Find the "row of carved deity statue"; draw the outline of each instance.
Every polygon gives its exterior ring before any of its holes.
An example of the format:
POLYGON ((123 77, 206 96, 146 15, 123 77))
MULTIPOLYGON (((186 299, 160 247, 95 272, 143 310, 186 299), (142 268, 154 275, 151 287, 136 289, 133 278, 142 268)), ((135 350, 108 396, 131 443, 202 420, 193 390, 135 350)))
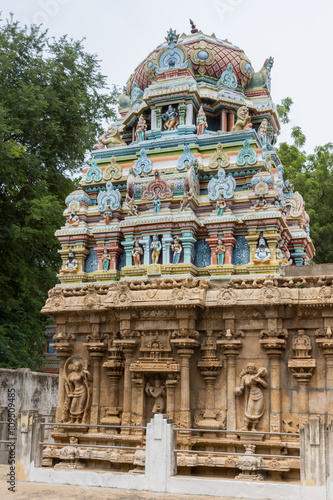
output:
MULTIPOLYGON (((65 375, 64 379, 65 391, 65 399, 62 414, 62 422, 78 424, 87 423, 90 406, 92 388, 91 387, 92 377, 88 369, 87 360, 73 360, 69 359, 65 365, 65 375)), ((240 385, 236 387, 234 392, 236 397, 245 396, 244 413, 244 426, 241 430, 257 431, 256 427, 264 413, 264 394, 262 389, 268 388, 268 384, 266 380, 268 373, 266 368, 262 367, 258 369, 253 363, 249 363, 240 373, 240 385)), ((153 398, 154 403, 152 409, 152 414, 164 413, 166 409, 166 387, 165 382, 158 373, 146 382, 144 389, 147 396, 153 398)))
MULTIPOLYGON (((180 104, 177 109, 169 104, 166 110, 160 114, 163 131, 168 131, 177 130, 180 125, 185 125, 185 119, 186 107, 184 104, 180 104)), ((119 130, 116 126, 112 126, 98 138, 99 142, 93 148, 101 149, 127 145, 122 139, 119 130)), ((241 106, 237 111, 236 122, 231 128, 230 132, 234 132, 238 131, 251 129, 252 125, 249 110, 246 106, 241 106)), ((140 143, 146 140, 147 121, 142 113, 138 118, 134 131, 134 137, 136 141, 140 143)), ((198 111, 196 119, 196 133, 198 136, 203 135, 208 128, 207 118, 202 105, 201 105, 198 111)), ((262 139, 266 140, 268 124, 268 120, 264 119, 259 128, 259 134, 262 139)))
MULTIPOLYGON (((254 264, 269 264, 271 260, 271 252, 264 237, 260 236, 253 261, 254 264)), ((150 249, 151 254, 149 259, 152 264, 159 264, 162 245, 159 236, 155 234, 152 238, 150 249)), ((283 241, 282 239, 276 249, 276 259, 282 267, 292 265, 293 263, 290 253, 288 249, 283 249, 283 241)), ((179 264, 184 250, 179 237, 175 236, 171 245, 172 257, 172 264, 179 264)), ((59 271, 62 273, 77 273, 79 265, 74 253, 73 249, 70 249, 64 268, 59 271)), ((144 254, 144 249, 136 237, 132 250, 133 265, 137 267, 141 265, 144 254)), ((215 251, 217 259, 217 265, 222 267, 225 263, 225 246, 221 237, 216 240, 215 251)), ((104 271, 109 271, 111 258, 107 248, 104 249, 101 259, 104 271)))

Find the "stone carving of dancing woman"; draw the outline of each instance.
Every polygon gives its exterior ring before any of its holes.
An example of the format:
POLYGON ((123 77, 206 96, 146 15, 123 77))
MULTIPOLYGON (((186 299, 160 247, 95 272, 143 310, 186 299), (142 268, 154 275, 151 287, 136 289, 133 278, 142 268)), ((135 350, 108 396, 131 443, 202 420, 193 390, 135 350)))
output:
POLYGON ((92 380, 90 373, 87 369, 86 364, 83 360, 77 360, 73 361, 70 357, 66 362, 64 369, 65 371, 65 388, 66 396, 63 411, 63 422, 67 422, 79 424, 83 423, 87 423, 87 414, 90 407, 91 391, 89 382, 92 380))
POLYGON ((249 431, 256 431, 256 427, 264 413, 264 395, 262 390, 259 386, 261 385, 263 388, 267 388, 268 384, 263 377, 267 377, 267 372, 266 368, 262 367, 258 370, 253 363, 249 363, 245 369, 243 369, 240 375, 241 382, 240 386, 235 389, 235 395, 240 397, 245 391, 245 407, 244 418, 245 426, 240 430, 249 431))

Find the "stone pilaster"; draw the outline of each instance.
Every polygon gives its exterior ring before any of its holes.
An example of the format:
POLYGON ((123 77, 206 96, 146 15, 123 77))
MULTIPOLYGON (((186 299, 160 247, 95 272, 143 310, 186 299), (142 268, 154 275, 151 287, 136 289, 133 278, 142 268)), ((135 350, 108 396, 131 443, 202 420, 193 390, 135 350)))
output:
MULTIPOLYGON (((90 342, 86 344, 86 346, 88 351, 93 362, 93 373, 92 396, 92 401, 90 415, 90 425, 99 425, 100 398, 100 386, 101 366, 101 362, 104 356, 106 349, 106 344, 103 342, 90 342)), ((89 433, 97 433, 99 428, 92 427, 89 431, 89 433)))
POLYGON ((181 388, 180 421, 180 426, 184 428, 191 428, 190 396, 190 359, 194 352, 194 348, 198 346, 198 342, 194 339, 189 337, 181 337, 179 338, 175 338, 170 341, 177 349, 177 353, 180 358, 181 372, 181 378, 180 382, 181 388))
POLYGON ((222 367, 222 362, 218 360, 216 356, 217 344, 215 338, 213 338, 212 331, 208 329, 207 336, 202 340, 201 350, 203 351, 202 360, 198 363, 198 367, 205 381, 206 387, 206 394, 205 409, 203 417, 197 424, 199 428, 216 429, 221 428, 221 422, 217 420, 218 411, 215 407, 215 394, 214 396, 216 378, 222 367))
POLYGON ((162 263, 165 264, 169 264, 171 261, 171 253, 170 255, 171 250, 171 246, 173 242, 173 238, 171 234, 172 233, 164 233, 162 237, 162 263))
MULTIPOLYGON (((109 406, 104 417, 101 421, 102 424, 111 425, 120 425, 121 421, 119 414, 121 409, 118 407, 119 401, 119 381, 124 369, 124 364, 121 357, 121 352, 120 348, 114 347, 109 348, 109 356, 107 360, 103 363, 103 368, 107 370, 107 373, 110 380, 110 393, 109 406)), ((107 433, 113 434, 117 431, 114 429, 109 429, 105 432, 107 433)))
POLYGON ((270 432, 282 432, 281 423, 281 370, 280 363, 281 355, 286 346, 286 339, 288 335, 287 330, 273 331, 265 330, 261 332, 261 338, 259 341, 261 348, 265 350, 269 359, 269 368, 270 379, 269 383, 270 391, 270 432))
POLYGON ((183 246, 184 252, 184 263, 191 263, 192 251, 193 245, 195 244, 196 240, 194 236, 193 235, 192 231, 187 230, 183 230, 185 231, 182 231, 182 236, 180 239, 183 246))
POLYGON ((60 358, 59 375, 59 380, 58 403, 56 413, 56 417, 55 422, 59 423, 63 420, 62 416, 63 412, 63 408, 65 400, 65 375, 64 370, 65 364, 67 360, 71 355, 73 351, 73 344, 68 342, 59 342, 54 345, 54 349, 58 358, 60 358))
POLYGON ((236 408, 235 399, 236 377, 236 359, 242 347, 242 341, 238 337, 242 336, 242 332, 238 332, 234 333, 233 330, 226 330, 224 338, 216 342, 221 346, 221 350, 227 358, 227 373, 226 377, 227 383, 227 419, 226 426, 227 430, 234 431, 236 430, 236 408))
MULTIPOLYGON (((137 345, 137 340, 132 338, 126 338, 114 341, 114 345, 121 347, 125 358, 124 369, 124 384, 123 401, 122 426, 130 426, 132 417, 132 379, 130 369, 132 361, 133 354, 136 349, 137 345)), ((129 434, 129 429, 122 429, 122 433, 129 434)))
POLYGON ((304 332, 304 330, 299 330, 298 335, 294 337, 292 348, 294 352, 293 359, 288 360, 288 368, 291 370, 292 374, 299 384, 299 422, 301 428, 308 420, 309 410, 309 402, 308 385, 311 378, 316 367, 316 360, 311 357, 310 353, 312 349, 311 340, 304 332))

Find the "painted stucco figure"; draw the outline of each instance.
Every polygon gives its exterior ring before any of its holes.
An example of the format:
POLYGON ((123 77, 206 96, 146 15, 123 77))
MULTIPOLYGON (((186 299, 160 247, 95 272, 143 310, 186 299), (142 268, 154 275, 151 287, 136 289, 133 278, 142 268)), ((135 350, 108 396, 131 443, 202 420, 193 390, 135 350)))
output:
POLYGON ((129 215, 132 216, 138 216, 138 206, 135 204, 133 196, 132 198, 128 196, 126 198, 126 205, 128 206, 129 210, 129 215))
POLYGON ((145 140, 145 135, 147 128, 147 124, 145 119, 143 115, 140 115, 137 125, 136 132, 138 142, 141 142, 145 140))
POLYGON ((164 130, 169 130, 176 129, 178 124, 178 116, 175 109, 172 105, 170 105, 165 113, 163 113, 162 118, 164 122, 164 127, 163 125, 164 130))
POLYGON ((141 262, 141 257, 143 254, 143 250, 138 241, 136 239, 132 250, 132 254, 133 258, 134 266, 140 266, 141 262))
POLYGON ((217 200, 216 203, 217 216, 222 216, 223 214, 224 209, 226 205, 225 199, 224 198, 223 191, 221 188, 219 191, 219 195, 217 200))
POLYGON ((255 253, 255 258, 254 256, 253 262, 257 264, 263 263, 266 264, 270 262, 271 257, 271 253, 265 240, 263 237, 260 237, 257 249, 255 253))
POLYGON ((232 131, 244 130, 252 128, 251 118, 250 117, 248 109, 246 106, 242 106, 238 109, 237 114, 237 119, 235 124, 232 128, 232 131))
POLYGON ((225 255, 225 247, 221 238, 219 238, 217 242, 216 249, 217 261, 217 265, 224 265, 225 255))
POLYGON ((152 245, 151 243, 152 253, 152 263, 154 264, 158 264, 161 250, 162 247, 157 235, 154 235, 153 238, 152 245))
POLYGON ((153 201, 154 209, 154 213, 157 214, 159 213, 160 209, 161 203, 157 195, 156 193, 153 201))
POLYGON ((109 225, 112 217, 112 212, 110 208, 110 206, 106 206, 106 207, 105 211, 103 215, 105 223, 105 225, 109 225))
POLYGON ((179 262, 182 251, 182 246, 178 237, 175 237, 174 240, 173 245, 172 243, 171 249, 174 253, 173 254, 173 264, 178 264, 179 262))
POLYGON ((68 253, 68 258, 65 263, 65 268, 60 270, 61 273, 77 273, 78 269, 78 262, 73 251, 73 250, 70 249, 68 253))
POLYGON ((110 268, 110 262, 111 258, 109 253, 107 249, 105 247, 103 253, 102 257, 103 269, 104 271, 108 271, 110 268))
POLYGON ((207 127, 207 123, 206 116, 203 109, 203 105, 202 107, 201 105, 197 116, 197 135, 203 135, 207 127))
POLYGON ((74 209, 73 208, 67 222, 71 225, 74 226, 78 226, 80 221, 79 217, 74 209))

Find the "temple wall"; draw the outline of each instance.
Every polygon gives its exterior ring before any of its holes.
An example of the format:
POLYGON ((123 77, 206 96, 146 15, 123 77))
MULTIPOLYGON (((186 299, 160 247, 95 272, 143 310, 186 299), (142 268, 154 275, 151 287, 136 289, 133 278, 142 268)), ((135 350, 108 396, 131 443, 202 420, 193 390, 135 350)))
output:
POLYGON ((15 410, 16 416, 22 410, 36 410, 40 413, 49 414, 53 408, 57 405, 58 389, 59 379, 58 375, 35 372, 30 371, 28 368, 24 368, 15 370, 0 368, 0 407, 7 407, 8 401, 8 389, 15 389, 15 410))

